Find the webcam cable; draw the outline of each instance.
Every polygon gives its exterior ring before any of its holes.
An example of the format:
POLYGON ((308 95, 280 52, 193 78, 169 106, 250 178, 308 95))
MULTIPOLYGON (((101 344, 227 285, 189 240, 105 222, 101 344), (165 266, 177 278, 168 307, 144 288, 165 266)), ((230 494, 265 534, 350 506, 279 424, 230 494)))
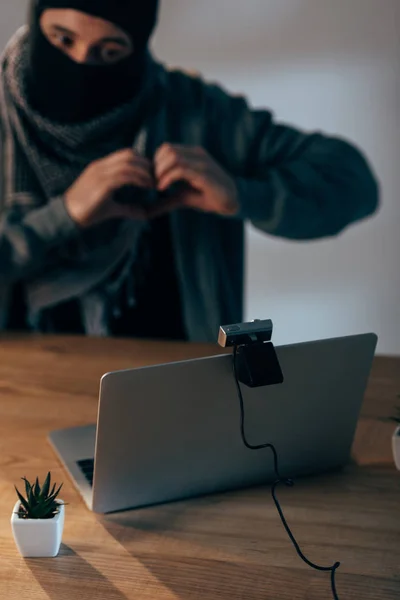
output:
POLYGON ((331 589, 334 600, 340 600, 336 588, 336 582, 335 580, 336 572, 340 565, 339 561, 330 567, 326 567, 320 566, 310 561, 303 553, 290 528, 284 515, 276 494, 276 488, 282 483, 289 487, 293 487, 294 483, 292 479, 282 478, 279 471, 278 456, 276 449, 273 444, 269 443, 258 445, 253 445, 248 442, 245 431, 245 416, 244 401, 241 387, 238 375, 237 366, 237 360, 238 346, 234 346, 233 361, 234 376, 237 389, 240 406, 240 427, 242 440, 245 446, 251 450, 259 450, 268 448, 272 451, 274 462, 274 468, 276 479, 271 488, 272 497, 281 520, 289 538, 293 545, 299 557, 310 567, 316 570, 331 573, 331 589))

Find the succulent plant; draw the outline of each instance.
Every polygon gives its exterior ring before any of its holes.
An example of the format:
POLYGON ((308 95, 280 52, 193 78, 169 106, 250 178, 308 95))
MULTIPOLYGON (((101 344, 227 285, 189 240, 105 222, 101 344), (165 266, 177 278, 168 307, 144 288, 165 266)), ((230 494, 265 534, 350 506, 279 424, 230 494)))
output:
POLYGON ((63 504, 57 500, 63 484, 56 489, 56 483, 51 487, 51 473, 49 472, 42 486, 40 486, 38 477, 33 485, 26 478, 22 478, 25 484, 26 497, 23 496, 15 486, 20 503, 18 514, 19 518, 24 519, 52 519, 59 511, 59 507, 63 504))

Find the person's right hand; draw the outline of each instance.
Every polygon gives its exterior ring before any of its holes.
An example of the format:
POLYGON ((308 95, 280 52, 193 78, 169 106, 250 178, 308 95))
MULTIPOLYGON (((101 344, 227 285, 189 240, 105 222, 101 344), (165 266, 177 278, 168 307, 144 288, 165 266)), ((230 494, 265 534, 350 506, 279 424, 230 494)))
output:
POLYGON ((144 209, 138 205, 117 203, 114 199, 114 194, 123 187, 128 186, 150 189, 154 189, 155 185, 152 174, 152 165, 148 159, 136 155, 132 149, 126 149, 114 153, 104 158, 91 163, 65 194, 65 203, 68 213, 78 226, 82 228, 87 228, 113 218, 120 218, 143 219, 147 217, 144 209))

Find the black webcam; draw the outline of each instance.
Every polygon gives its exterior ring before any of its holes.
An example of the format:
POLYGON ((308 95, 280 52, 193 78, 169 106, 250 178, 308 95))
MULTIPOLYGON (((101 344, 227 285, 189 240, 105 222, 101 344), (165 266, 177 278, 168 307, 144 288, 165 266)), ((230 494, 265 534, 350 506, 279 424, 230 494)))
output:
POLYGON ((229 347, 247 345, 254 343, 270 342, 272 338, 273 326, 272 320, 255 320, 250 322, 230 325, 220 327, 218 343, 221 347, 229 347))
POLYGON ((271 320, 255 320, 251 322, 221 326, 219 331, 218 344, 223 347, 234 347, 234 368, 238 380, 249 387, 257 387, 281 384, 284 380, 283 375, 275 349, 271 341, 273 329, 273 324, 271 320))

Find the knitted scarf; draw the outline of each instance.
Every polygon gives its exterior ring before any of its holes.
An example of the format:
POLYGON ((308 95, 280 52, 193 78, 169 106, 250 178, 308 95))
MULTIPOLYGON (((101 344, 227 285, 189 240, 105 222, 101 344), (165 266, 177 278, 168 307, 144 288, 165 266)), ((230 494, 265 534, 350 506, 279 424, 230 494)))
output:
MULTIPOLYGON (((157 147, 164 141, 165 115, 163 108, 165 70, 149 57, 146 82, 141 93, 130 102, 88 122, 68 125, 54 123, 34 111, 29 104, 26 84, 29 46, 29 29, 24 27, 12 38, 5 51, 0 64, 0 107, 5 130, 5 164, 0 166, 4 179, 4 197, 0 199, 0 211, 7 209, 21 216, 27 211, 34 210, 64 193, 91 162, 125 147, 132 147, 142 156, 152 157, 157 147), (138 121, 142 124, 139 132, 136 125, 138 121)), ((135 221, 120 220, 105 223, 79 233, 74 240, 60 248, 52 250, 52 256, 43 269, 28 280, 25 287, 29 319, 32 327, 39 327, 43 310, 73 298, 79 299, 85 330, 88 335, 108 335, 111 311, 118 311, 120 289, 129 290, 129 305, 135 305, 135 286, 143 266, 143 257, 137 255, 146 225, 135 221)))

